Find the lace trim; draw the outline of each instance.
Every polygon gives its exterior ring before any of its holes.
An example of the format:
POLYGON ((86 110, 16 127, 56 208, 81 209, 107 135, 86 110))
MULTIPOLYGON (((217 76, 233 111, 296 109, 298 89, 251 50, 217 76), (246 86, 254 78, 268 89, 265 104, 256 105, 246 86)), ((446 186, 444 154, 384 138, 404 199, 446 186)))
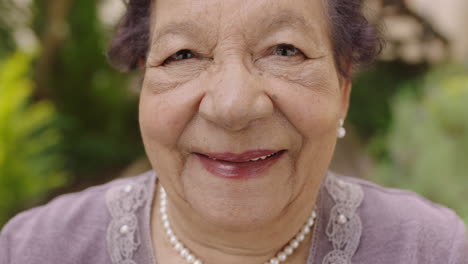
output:
MULTIPOLYGON (((335 203, 330 212, 330 218, 325 232, 334 249, 328 253, 323 260, 322 264, 352 264, 351 259, 355 253, 358 247, 362 231, 362 227, 360 218, 356 211, 362 202, 364 194, 359 185, 341 180, 334 175, 330 173, 325 177, 324 186, 334 201, 335 203)), ((109 189, 106 194, 106 198, 107 206, 112 218, 107 231, 107 240, 109 253, 113 264, 137 264, 133 259, 133 255, 140 245, 140 235, 138 229, 138 219, 135 212, 148 200, 148 192, 146 185, 143 181, 133 181, 135 182, 115 186, 109 189)))
POLYGON ((341 180, 334 175, 329 173, 324 182, 326 188, 335 203, 330 212, 330 218, 326 230, 326 234, 334 249, 324 257, 323 264, 352 264, 351 259, 355 253, 358 247, 362 231, 362 226, 360 218, 356 211, 363 199, 364 195, 362 190, 359 185, 341 180))
POLYGON ((115 186, 109 189, 106 194, 106 198, 107 206, 112 218, 107 231, 107 238, 108 250, 113 264, 137 264, 133 259, 134 253, 140 245, 140 237, 138 229, 138 219, 135 212, 146 202, 148 193, 144 184, 137 181, 133 182, 128 184, 115 186))

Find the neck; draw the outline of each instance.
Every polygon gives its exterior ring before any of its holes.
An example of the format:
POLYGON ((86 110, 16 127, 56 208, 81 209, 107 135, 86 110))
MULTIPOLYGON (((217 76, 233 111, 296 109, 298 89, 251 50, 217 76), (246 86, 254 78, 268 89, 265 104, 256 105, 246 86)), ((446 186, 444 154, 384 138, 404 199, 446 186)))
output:
MULTIPOLYGON (((188 207, 179 208, 167 198, 167 210, 172 229, 181 242, 194 254, 206 263, 239 263, 254 264, 263 263, 273 257, 286 246, 291 239, 297 234, 307 220, 313 208, 315 197, 302 195, 285 208, 280 216, 271 222, 255 229, 233 230, 204 221, 188 207), (310 204, 309 208, 305 208, 303 204, 310 204), (301 199, 307 199, 308 203, 304 203, 301 199)), ((178 263, 184 263, 169 243, 162 224, 159 209, 159 188, 156 188, 155 198, 153 202, 152 225, 153 240, 158 259, 173 259, 178 263)), ((284 263, 305 263, 309 252, 312 231, 289 258, 284 263)))

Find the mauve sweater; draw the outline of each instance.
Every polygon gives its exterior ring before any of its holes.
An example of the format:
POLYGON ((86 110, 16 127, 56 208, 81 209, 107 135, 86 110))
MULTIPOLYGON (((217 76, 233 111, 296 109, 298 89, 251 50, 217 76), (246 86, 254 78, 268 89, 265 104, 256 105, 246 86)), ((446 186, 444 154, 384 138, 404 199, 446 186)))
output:
MULTIPOLYGON (((327 184, 322 184, 317 203, 318 216, 315 223, 308 264, 468 264, 468 241, 464 223, 460 219, 453 211, 443 206, 435 204, 411 192, 387 188, 359 179, 329 174, 327 184)), ((107 184, 90 188, 78 193, 63 195, 44 205, 19 214, 7 223, 0 234, 0 264, 156 264, 165 264, 164 260, 155 260, 150 234, 150 215, 155 183, 158 178, 153 171, 136 177, 115 180, 107 184)))

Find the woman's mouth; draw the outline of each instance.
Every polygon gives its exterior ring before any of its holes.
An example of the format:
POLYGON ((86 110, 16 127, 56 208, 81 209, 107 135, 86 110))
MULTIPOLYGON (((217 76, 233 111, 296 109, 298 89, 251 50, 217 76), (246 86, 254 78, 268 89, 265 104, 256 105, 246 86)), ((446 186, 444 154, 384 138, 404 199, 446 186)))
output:
POLYGON ((209 172, 216 176, 233 179, 257 177, 261 176, 264 172, 281 158, 286 151, 287 150, 274 151, 276 150, 251 150, 253 151, 248 151, 241 154, 225 153, 194 153, 200 161, 203 167, 209 172))

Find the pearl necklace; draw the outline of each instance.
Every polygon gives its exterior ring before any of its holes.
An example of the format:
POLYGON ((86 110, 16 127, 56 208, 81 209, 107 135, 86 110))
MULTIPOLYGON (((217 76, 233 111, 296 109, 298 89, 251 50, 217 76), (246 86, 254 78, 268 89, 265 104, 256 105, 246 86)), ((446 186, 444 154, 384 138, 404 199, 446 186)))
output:
MULTIPOLYGON (((161 218, 165 232, 170 242, 174 249, 178 252, 181 257, 191 264, 202 264, 202 261, 196 257, 193 253, 182 244, 174 233, 171 227, 168 216, 167 211, 167 195, 163 187, 161 185, 160 192, 160 208, 161 218)), ((296 235, 293 239, 289 241, 288 245, 274 257, 273 257, 264 264, 278 264, 285 261, 299 246, 300 244, 310 232, 315 220, 316 216, 315 210, 313 210, 310 216, 307 221, 302 228, 296 235)))

